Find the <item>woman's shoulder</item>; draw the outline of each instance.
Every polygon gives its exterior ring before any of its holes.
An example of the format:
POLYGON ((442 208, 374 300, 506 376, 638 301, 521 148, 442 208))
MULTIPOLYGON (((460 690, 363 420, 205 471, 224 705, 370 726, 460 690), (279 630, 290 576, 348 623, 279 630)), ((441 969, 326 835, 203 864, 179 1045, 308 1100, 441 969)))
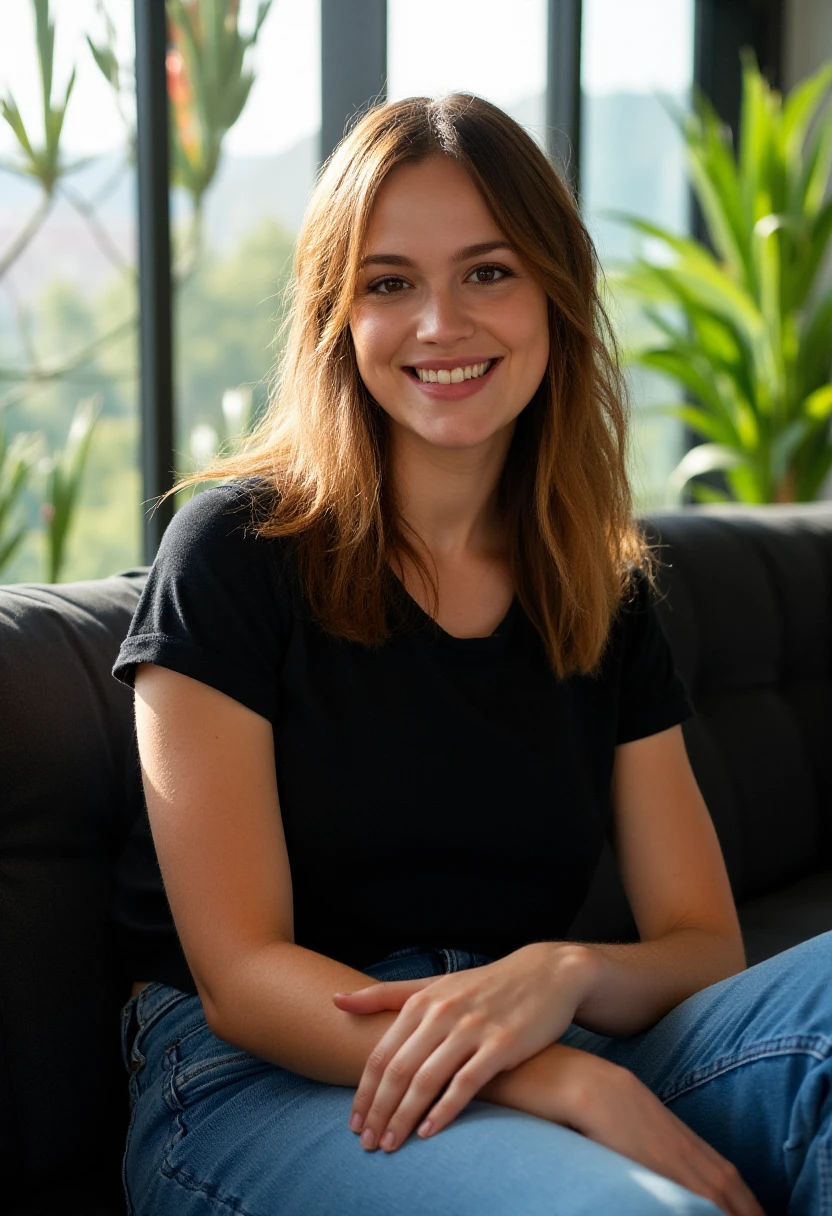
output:
POLYGON ((194 494, 174 513, 163 534, 154 564, 158 575, 176 579, 186 579, 196 587, 201 581, 212 584, 224 580, 240 588, 257 584, 274 593, 278 583, 282 589, 294 565, 291 538, 260 536, 259 527, 268 517, 270 506, 269 487, 258 479, 248 478, 210 485, 194 494))
POLYGON ((199 539, 205 543, 214 540, 243 539, 256 536, 256 525, 268 511, 270 494, 275 492, 260 478, 249 477, 211 485, 194 493, 175 513, 165 533, 171 532, 170 540, 189 541, 199 539))

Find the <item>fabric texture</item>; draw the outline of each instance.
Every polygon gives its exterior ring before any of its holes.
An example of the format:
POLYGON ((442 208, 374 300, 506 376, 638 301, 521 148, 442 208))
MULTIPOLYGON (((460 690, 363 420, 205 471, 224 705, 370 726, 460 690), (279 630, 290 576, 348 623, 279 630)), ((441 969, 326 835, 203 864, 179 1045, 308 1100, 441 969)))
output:
MULTIPOLYGON (((199 999, 153 983, 124 1004, 121 1025, 122 1058, 129 1077, 130 1120, 122 1176, 128 1216, 200 1216, 209 1210, 243 1211, 249 1216, 330 1216, 443 1213, 455 1216, 583 1216, 593 1212, 620 1216, 718 1216, 722 1209, 693 1191, 565 1125, 475 1098, 444 1128, 424 1141, 413 1133, 391 1153, 365 1150, 347 1124, 356 1088, 311 1080, 212 1034, 199 999)), ((601 1036, 572 1022, 558 1041, 631 1071, 677 1118, 735 1167, 768 1216, 832 1216, 832 985, 832 932, 826 932, 691 995, 644 1032, 624 1037, 601 1036)), ((427 951, 405 948, 363 970, 381 982, 423 978, 489 964, 487 958, 443 948, 427 951)))
MULTIPOLYGON (((455 638, 430 619, 395 577, 391 581, 388 643, 377 649, 331 637, 318 626, 306 605, 287 539, 258 539, 252 529, 251 498, 263 487, 250 480, 211 487, 188 500, 168 525, 112 672, 117 680, 132 686, 136 664, 149 661, 209 684, 267 719, 273 726, 277 784, 292 875, 296 943, 359 969, 386 955, 404 940, 432 947, 440 943, 498 958, 531 941, 562 938, 590 888, 608 825, 610 784, 616 746, 670 728, 695 713, 661 626, 645 576, 634 571, 634 599, 622 605, 611 629, 599 677, 554 678, 540 639, 516 597, 503 621, 489 638, 455 638)), ((173 928, 144 807, 118 869, 112 914, 137 979, 156 980, 193 994, 197 990, 173 928)), ((134 753, 134 782, 141 780, 134 753)))

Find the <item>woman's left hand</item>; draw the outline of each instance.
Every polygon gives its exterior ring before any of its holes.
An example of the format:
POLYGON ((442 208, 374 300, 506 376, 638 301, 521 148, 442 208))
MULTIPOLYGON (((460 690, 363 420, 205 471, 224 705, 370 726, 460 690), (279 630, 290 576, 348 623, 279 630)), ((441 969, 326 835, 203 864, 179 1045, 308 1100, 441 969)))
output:
POLYGON ((401 1145, 427 1112, 431 1133, 443 1129, 497 1073, 516 1067, 564 1035, 587 991, 590 975, 573 943, 532 943, 490 964, 449 974, 412 980, 375 983, 350 994, 335 994, 332 998, 340 1009, 352 1013, 373 1013, 387 1009, 402 1010, 369 1056, 352 1105, 350 1127, 373 1132, 373 1143, 361 1142, 364 1148, 375 1148, 389 1131, 393 1141, 379 1145, 389 1151, 401 1145), (447 1084, 438 1103, 428 1109, 447 1084), (353 1127, 356 1113, 363 1123, 353 1127))

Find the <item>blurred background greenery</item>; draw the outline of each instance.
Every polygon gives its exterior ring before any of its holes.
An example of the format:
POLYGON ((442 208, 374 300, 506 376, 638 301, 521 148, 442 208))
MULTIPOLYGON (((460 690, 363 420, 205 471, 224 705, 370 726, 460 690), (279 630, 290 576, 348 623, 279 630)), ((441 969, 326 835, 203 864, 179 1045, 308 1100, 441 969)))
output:
MULTIPOLYGON (((5 12, 0 71, 0 582, 61 581, 99 577, 140 564, 142 503, 139 451, 134 44, 132 3, 122 0, 18 0, 5 12)), ((175 473, 182 475, 243 432, 266 402, 294 239, 317 168, 320 123, 320 12, 318 0, 167 0, 174 302, 175 473)), ((695 0, 583 0, 580 205, 606 268, 656 249, 648 233, 616 223, 610 211, 623 211, 679 236, 690 235, 691 213, 684 137, 670 114, 692 114, 695 0)), ((388 0, 388 98, 468 88, 504 107, 545 147, 546 0, 463 0, 388 0)), ((627 369, 633 401, 632 478, 640 513, 680 501, 679 463, 692 443, 680 419, 665 407, 685 403, 685 384, 634 358, 627 369)), ((611 270, 610 305, 622 343, 631 350, 653 346, 662 334, 642 301, 620 289, 611 270)))

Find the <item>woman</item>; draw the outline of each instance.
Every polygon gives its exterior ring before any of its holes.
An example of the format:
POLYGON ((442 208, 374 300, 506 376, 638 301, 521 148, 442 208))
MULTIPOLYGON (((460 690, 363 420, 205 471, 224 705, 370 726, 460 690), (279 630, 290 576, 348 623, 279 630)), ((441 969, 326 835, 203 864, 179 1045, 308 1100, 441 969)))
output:
POLYGON ((317 182, 297 241, 289 338, 271 405, 240 451, 179 484, 228 479, 187 501, 167 528, 113 672, 135 689, 137 739, 152 843, 177 941, 162 948, 159 886, 127 859, 121 882, 156 898, 139 914, 151 946, 129 958, 139 975, 121 1021, 132 1113, 123 1173, 129 1212, 142 1216, 238 1209, 252 1216, 379 1212, 459 1214, 710 1213, 832 1216, 830 933, 747 970, 737 916, 717 838, 688 762, 680 723, 694 713, 654 610, 652 554, 633 517, 626 467, 626 404, 612 337, 596 287, 598 259, 568 190, 523 128, 482 98, 460 93, 370 108, 335 151, 317 182), (609 818, 641 941, 619 946, 563 940, 587 893, 609 818))

